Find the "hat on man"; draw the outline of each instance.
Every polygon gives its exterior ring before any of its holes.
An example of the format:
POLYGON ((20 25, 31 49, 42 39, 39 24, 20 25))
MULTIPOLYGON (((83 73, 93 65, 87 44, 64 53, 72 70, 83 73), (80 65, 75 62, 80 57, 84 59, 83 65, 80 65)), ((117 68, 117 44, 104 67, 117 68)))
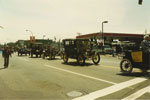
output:
POLYGON ((144 38, 145 39, 149 37, 150 37, 149 35, 145 35, 144 38))

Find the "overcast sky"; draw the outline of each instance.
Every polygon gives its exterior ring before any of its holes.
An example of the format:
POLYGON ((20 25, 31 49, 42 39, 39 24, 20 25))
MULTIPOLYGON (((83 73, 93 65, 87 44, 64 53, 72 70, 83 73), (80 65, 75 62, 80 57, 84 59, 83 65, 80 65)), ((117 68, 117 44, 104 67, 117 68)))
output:
POLYGON ((99 32, 101 29, 101 23, 105 20, 110 21, 106 24, 104 24, 104 32, 130 33, 136 33, 140 34, 145 32, 145 28, 149 33, 150 31, 150 0, 143 0, 143 5, 138 5, 138 0, 0 0, 0 26, 4 27, 4 29, 0 29, 0 43, 5 43, 10 41, 14 42, 20 39, 29 39, 31 32, 24 30, 31 30, 36 37, 37 38, 43 38, 43 35, 46 35, 45 39, 53 39, 55 35, 57 39, 71 38, 75 38, 78 32, 82 34, 86 34, 90 33, 99 32))

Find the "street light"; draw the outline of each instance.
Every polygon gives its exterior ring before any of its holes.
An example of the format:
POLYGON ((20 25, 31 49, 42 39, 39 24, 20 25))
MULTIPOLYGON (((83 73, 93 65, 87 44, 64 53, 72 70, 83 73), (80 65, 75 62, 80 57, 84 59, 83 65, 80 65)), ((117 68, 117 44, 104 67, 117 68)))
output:
POLYGON ((33 36, 33 32, 30 30, 25 30, 28 31, 32 34, 32 38, 33 36))
POLYGON ((102 24, 102 37, 103 47, 104 45, 104 38, 103 25, 104 23, 108 23, 108 21, 103 21, 102 24))
POLYGON ((43 35, 43 41, 45 36, 46 38, 46 35, 43 35))

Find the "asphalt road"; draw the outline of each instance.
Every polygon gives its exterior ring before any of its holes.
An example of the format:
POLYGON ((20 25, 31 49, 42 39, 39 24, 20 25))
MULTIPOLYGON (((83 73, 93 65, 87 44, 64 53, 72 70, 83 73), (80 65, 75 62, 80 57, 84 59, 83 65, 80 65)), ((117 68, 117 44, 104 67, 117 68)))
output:
POLYGON ((107 55, 105 56, 101 56, 101 62, 99 65, 95 65, 90 61, 86 61, 86 66, 81 66, 77 65, 76 60, 70 58, 68 64, 64 64, 62 60, 58 56, 55 60, 51 60, 39 58, 31 58, 27 56, 18 57, 15 53, 10 60, 10 64, 7 69, 3 69, 3 59, 4 58, 0 57, 0 99, 48 99, 55 100, 53 99, 62 100, 88 100, 111 99, 121 99, 125 100, 132 99, 132 100, 137 99, 150 99, 150 84, 149 77, 141 73, 138 69, 134 69, 132 75, 125 75, 120 72, 119 66, 120 60, 107 55))

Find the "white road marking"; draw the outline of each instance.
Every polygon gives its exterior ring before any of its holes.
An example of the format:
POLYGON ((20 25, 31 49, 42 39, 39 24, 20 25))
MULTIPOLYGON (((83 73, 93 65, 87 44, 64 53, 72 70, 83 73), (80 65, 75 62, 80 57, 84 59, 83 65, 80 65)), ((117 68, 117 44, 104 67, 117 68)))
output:
POLYGON ((26 61, 30 61, 29 60, 24 58, 19 58, 18 56, 18 59, 26 61))
POLYGON ((142 89, 131 95, 121 100, 134 100, 138 98, 144 94, 148 92, 150 92, 150 86, 146 87, 142 89))
POLYGON ((137 78, 124 82, 118 84, 105 88, 101 90, 96 91, 87 95, 73 99, 74 100, 94 100, 101 97, 108 95, 123 89, 136 84, 139 83, 140 83, 147 80, 148 79, 142 78, 137 78))
POLYGON ((112 82, 98 78, 90 76, 89 76, 82 74, 71 71, 60 68, 58 68, 53 66, 47 65, 43 65, 47 67, 48 67, 62 71, 66 72, 80 76, 92 79, 99 81, 105 82, 110 84, 114 84, 112 85, 117 84, 117 83, 112 82))

